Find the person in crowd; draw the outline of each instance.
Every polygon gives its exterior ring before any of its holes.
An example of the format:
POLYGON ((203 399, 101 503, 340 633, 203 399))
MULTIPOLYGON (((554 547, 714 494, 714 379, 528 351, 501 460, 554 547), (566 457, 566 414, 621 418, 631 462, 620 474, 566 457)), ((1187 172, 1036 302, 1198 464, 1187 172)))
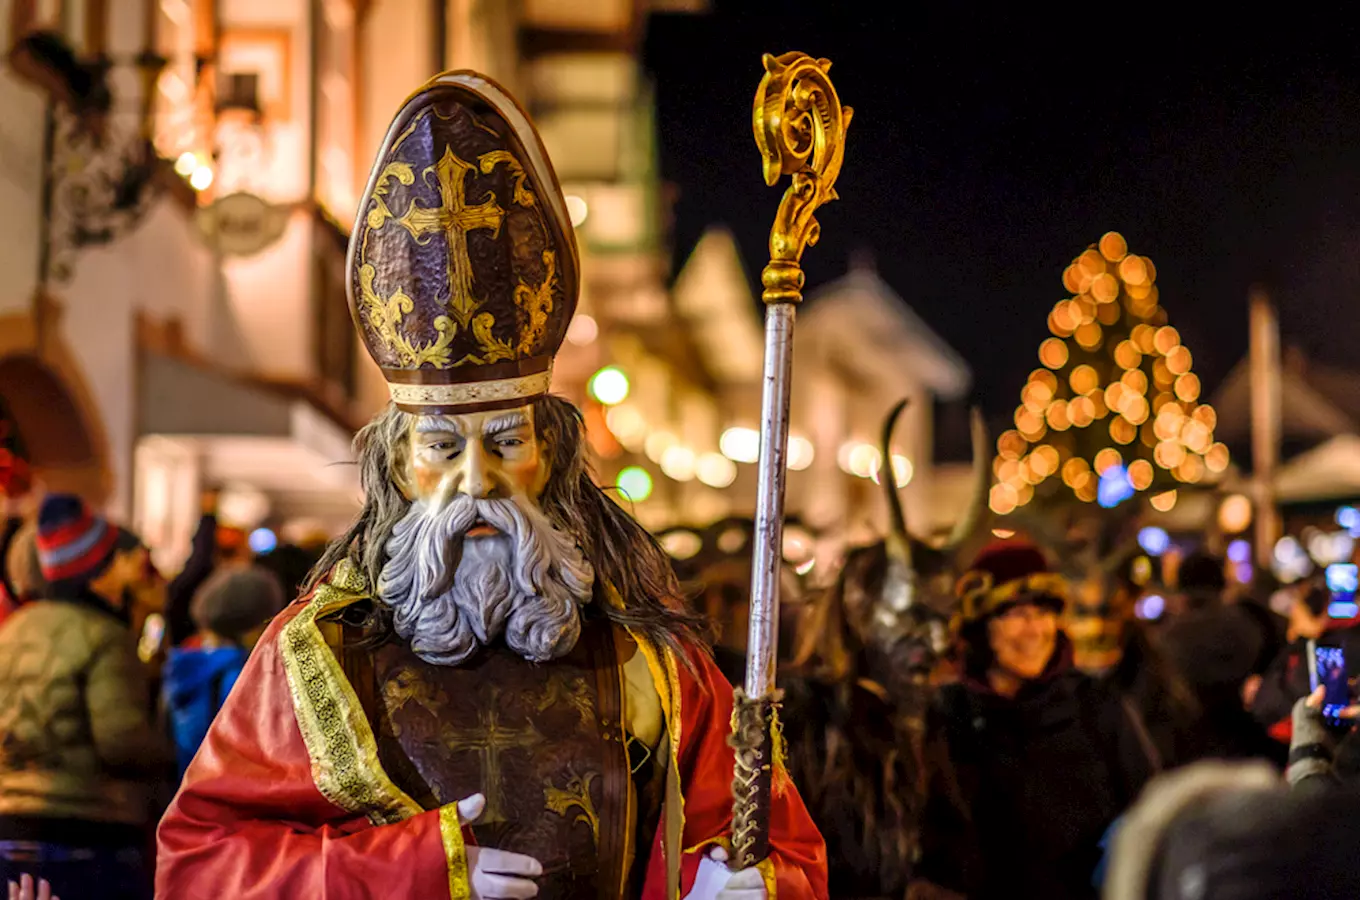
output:
POLYGON ((146 860, 149 786, 169 760, 168 747, 152 725, 144 678, 128 625, 127 599, 147 576, 146 551, 138 537, 93 513, 77 496, 58 494, 46 496, 38 514, 36 545, 46 588, 42 599, 22 606, 0 627, 0 875, 11 881, 26 873, 49 881, 55 890, 68 898, 143 898, 149 893, 150 875, 146 860))
POLYGON ((166 627, 169 646, 178 646, 197 633, 190 611, 193 598, 199 588, 219 565, 248 562, 251 556, 246 534, 240 529, 219 523, 218 508, 220 492, 210 488, 201 495, 201 517, 192 541, 191 552, 179 574, 171 580, 166 590, 166 627))
POLYGON ((254 563, 272 572, 278 579, 286 599, 290 602, 301 595, 308 575, 321 557, 324 548, 310 548, 292 543, 283 543, 270 552, 255 556, 254 563))
POLYGON ((1331 596, 1324 583, 1310 580, 1297 590, 1289 610, 1287 635, 1289 643, 1275 658, 1253 693, 1251 708, 1256 719, 1282 745, 1288 746, 1292 731, 1292 711, 1297 701, 1309 695, 1311 690, 1310 667, 1313 663, 1308 657, 1308 642, 1315 641, 1335 642, 1345 649, 1347 660, 1360 663, 1360 618, 1350 616, 1335 618, 1329 614, 1331 596))
POLYGON ((1265 757, 1283 764, 1283 754, 1249 712, 1243 699, 1248 680, 1264 667, 1261 662, 1272 639, 1259 618, 1239 603, 1224 603, 1226 584, 1223 561, 1210 554, 1198 551, 1187 556, 1178 572, 1180 610, 1161 627, 1161 644, 1171 662, 1194 694, 1201 714, 1193 728, 1182 734, 1184 751, 1181 763, 1204 758, 1238 758, 1265 757))
POLYGON ((961 681, 941 688, 927 725, 926 761, 929 785, 921 836, 922 851, 909 897, 965 896, 974 900, 1038 896, 1053 900, 1095 897, 1092 881, 1102 836, 1161 764, 1160 756, 1135 706, 1111 686, 1073 668, 1071 643, 1059 629, 1059 616, 1065 604, 1066 586, 1036 546, 1019 540, 987 546, 959 583, 962 656, 961 681))
MULTIPOLYGON (((1122 822, 1113 840, 1109 873, 1102 887, 1104 900, 1348 900, 1360 896, 1360 868, 1353 863, 1353 846, 1360 837, 1360 792, 1337 789, 1343 780, 1334 761, 1338 729, 1325 723, 1321 714, 1322 690, 1297 701, 1293 710, 1293 735, 1285 784, 1272 766, 1264 762, 1203 761, 1154 780, 1122 822)), ((1360 710, 1353 707, 1346 713, 1353 718, 1360 710)))
POLYGON ((195 648, 171 648, 165 672, 164 702, 176 748, 180 776, 185 771, 268 622, 285 606, 285 596, 276 576, 260 566, 223 566, 206 580, 193 599, 191 614, 198 627, 199 642, 195 648))

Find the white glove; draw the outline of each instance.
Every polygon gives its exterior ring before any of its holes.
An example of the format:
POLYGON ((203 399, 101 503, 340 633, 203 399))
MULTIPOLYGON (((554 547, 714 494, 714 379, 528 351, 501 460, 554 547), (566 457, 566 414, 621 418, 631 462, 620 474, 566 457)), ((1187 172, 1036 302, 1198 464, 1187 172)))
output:
MULTIPOLYGON (((539 861, 527 855, 468 845, 466 851, 472 900, 524 900, 538 896, 538 886, 532 879, 542 874, 542 866, 539 861)), ((481 816, 485 808, 485 797, 481 794, 475 794, 456 803, 460 824, 469 826, 481 816)))
POLYGON ((735 873, 727 867, 728 853, 722 846, 716 846, 711 849, 709 856, 701 859, 693 885, 685 900, 767 900, 767 894, 762 873, 753 867, 735 873))

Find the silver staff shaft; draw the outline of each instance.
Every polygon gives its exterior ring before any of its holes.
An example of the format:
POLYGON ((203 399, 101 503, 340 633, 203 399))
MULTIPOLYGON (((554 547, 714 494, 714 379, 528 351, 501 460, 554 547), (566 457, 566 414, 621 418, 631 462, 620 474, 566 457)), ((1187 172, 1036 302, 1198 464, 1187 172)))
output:
POLYGON ((793 331, 796 317, 796 304, 789 302, 768 304, 766 314, 764 374, 761 431, 745 690, 748 698, 766 699, 774 693, 780 617, 780 577, 789 421, 793 331))

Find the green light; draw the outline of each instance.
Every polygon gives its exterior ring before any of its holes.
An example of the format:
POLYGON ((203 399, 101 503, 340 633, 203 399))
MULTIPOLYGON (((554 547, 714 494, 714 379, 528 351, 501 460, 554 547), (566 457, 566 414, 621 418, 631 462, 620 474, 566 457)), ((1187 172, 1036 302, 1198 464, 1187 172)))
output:
POLYGON ((617 478, 617 485, 620 491, 625 497, 633 502, 643 502, 651 495, 653 487, 653 480, 649 473, 641 467, 629 466, 620 471, 617 478))
POLYGON ((627 398, 630 390, 629 380, 624 372, 616 366, 606 366, 595 373, 591 378, 588 386, 590 394, 600 403, 609 406, 615 405, 627 398))

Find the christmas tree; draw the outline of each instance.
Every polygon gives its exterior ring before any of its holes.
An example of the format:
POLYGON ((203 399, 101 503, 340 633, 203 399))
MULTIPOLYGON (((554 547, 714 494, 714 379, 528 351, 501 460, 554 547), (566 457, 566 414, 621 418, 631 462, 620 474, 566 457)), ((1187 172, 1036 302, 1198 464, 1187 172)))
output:
POLYGON ((1014 415, 1014 427, 999 436, 990 505, 997 514, 1007 514, 1039 497, 1071 497, 1108 508, 1141 494, 1159 511, 1173 508, 1179 485, 1195 483, 1228 467, 1228 448, 1214 440, 1216 417, 1211 405, 1199 403, 1201 385, 1192 368, 1192 357, 1161 305, 1152 260, 1129 253, 1124 237, 1111 231, 1072 261, 1063 274, 1063 285, 1074 296, 1057 302, 1047 320, 1052 335, 1039 346, 1040 367, 1031 372, 1014 415))

